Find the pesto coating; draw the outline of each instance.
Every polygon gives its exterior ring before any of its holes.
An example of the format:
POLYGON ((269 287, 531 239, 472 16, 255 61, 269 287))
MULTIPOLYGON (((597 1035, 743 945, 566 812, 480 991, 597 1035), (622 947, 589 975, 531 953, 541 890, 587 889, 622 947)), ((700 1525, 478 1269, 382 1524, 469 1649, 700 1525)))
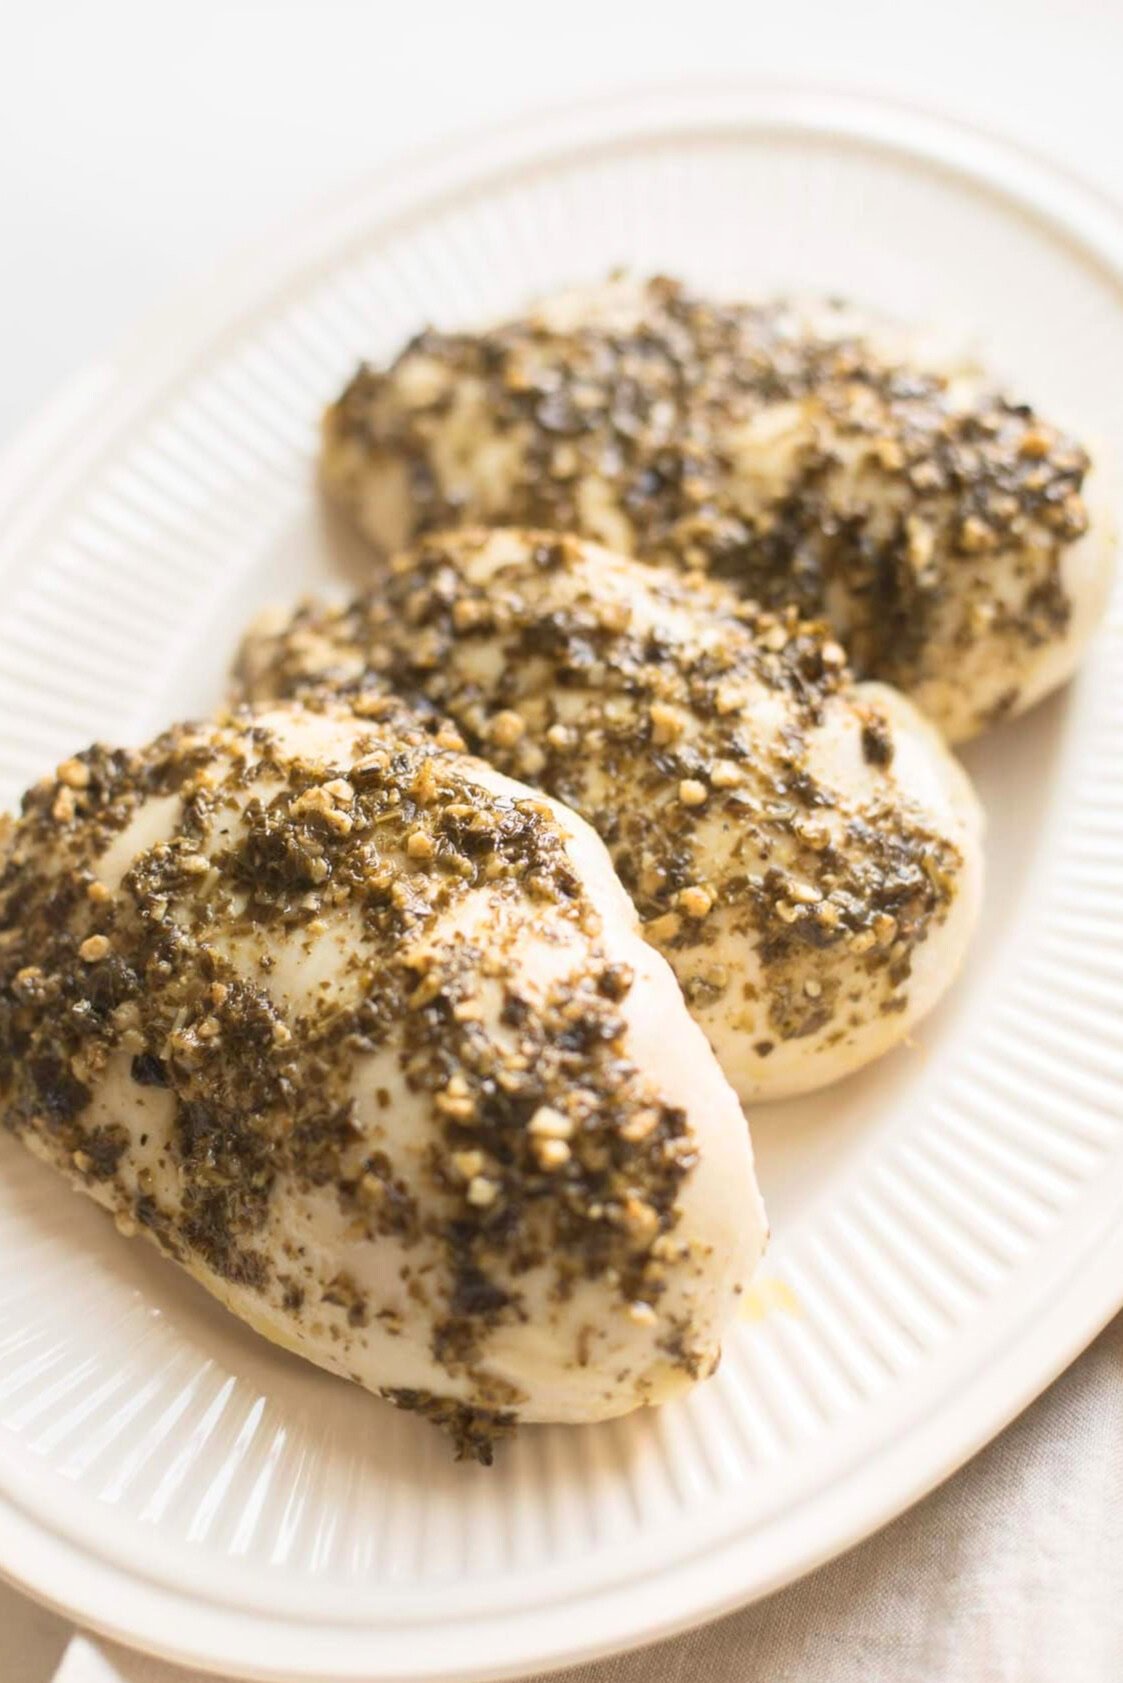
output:
POLYGON ((1027 706, 1070 674, 1103 602, 1115 539, 1088 498, 1089 455, 1077 442, 976 372, 919 365, 909 347, 841 305, 717 304, 663 277, 642 284, 625 281, 548 301, 526 316, 480 333, 422 332, 385 371, 363 366, 325 419, 323 465, 326 485, 384 551, 453 525, 510 525, 573 532, 645 560, 726 577, 749 600, 829 620, 858 673, 904 689, 953 741, 1027 706))
POLYGON ((980 816, 966 779, 932 731, 903 699, 882 686, 855 685, 840 646, 822 625, 744 602, 725 584, 649 567, 578 540, 545 533, 464 531, 437 536, 392 560, 379 586, 344 606, 311 602, 262 622, 242 646, 239 693, 255 699, 368 697, 391 691, 447 714, 473 749, 507 774, 535 784, 579 813, 599 832, 653 942, 670 959, 687 1000, 743 1099, 770 1098, 823 1085, 892 1047, 943 992, 959 965, 980 899, 980 816))
POLYGON ((176 727, 142 750, 88 749, 33 789, 0 840, 0 1123, 111 1211, 124 1233, 142 1232, 265 1335, 449 1428, 462 1451, 487 1459, 492 1441, 520 1419, 595 1419, 663 1398, 712 1370, 725 1323, 762 1245, 763 1228, 744 1120, 662 962, 637 938, 634 915, 594 835, 558 807, 464 755, 451 728, 374 699, 364 712, 290 707, 176 727))

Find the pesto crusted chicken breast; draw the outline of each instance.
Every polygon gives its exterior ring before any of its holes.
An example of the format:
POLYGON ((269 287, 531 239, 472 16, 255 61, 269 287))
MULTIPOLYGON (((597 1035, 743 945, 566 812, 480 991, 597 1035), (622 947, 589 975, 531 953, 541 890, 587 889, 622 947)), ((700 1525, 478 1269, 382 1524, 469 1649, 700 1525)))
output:
POLYGON ((489 762, 566 802, 596 827, 644 922, 644 934, 670 959, 690 1005, 742 1099, 774 1098, 822 1086, 895 1046, 944 992, 960 964, 980 900, 981 816, 967 779, 930 725, 896 691, 851 680, 841 647, 820 626, 748 605, 724 584, 645 566, 577 539, 500 530, 441 535, 393 560, 380 586, 346 606, 311 603, 261 621, 242 647, 239 684, 249 698, 397 693, 445 713, 489 762))
POLYGON ((379 718, 290 707, 175 728, 141 751, 89 749, 31 791, 0 844, 0 1116, 8 1130, 114 1214, 124 1233, 143 1232, 246 1322, 277 1343, 451 1428, 464 1448, 488 1459, 491 1438, 516 1420, 590 1422, 663 1400, 714 1369, 722 1331, 762 1247, 764 1224, 743 1116, 663 960, 639 939, 634 913, 593 831, 562 808, 453 749, 447 728, 433 741, 399 709, 379 718))
POLYGON ((900 687, 955 741, 1029 705, 1070 676, 1104 604, 1115 540, 1083 448, 977 373, 917 364, 917 354, 841 306, 715 305, 658 279, 615 284, 549 301, 524 318, 481 333, 423 332, 385 372, 363 367, 325 418, 323 469, 327 485, 374 543, 391 552, 424 533, 460 524, 538 527, 586 535, 626 554, 728 577, 748 599, 828 619, 859 673, 900 687))

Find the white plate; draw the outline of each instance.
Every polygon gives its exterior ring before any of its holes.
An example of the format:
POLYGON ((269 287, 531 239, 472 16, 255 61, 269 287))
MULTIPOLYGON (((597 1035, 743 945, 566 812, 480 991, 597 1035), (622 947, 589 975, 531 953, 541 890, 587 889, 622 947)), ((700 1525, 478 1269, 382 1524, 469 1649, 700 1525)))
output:
MULTIPOLYGON (((755 1115, 755 1136, 776 1235, 752 1320, 738 1326, 717 1379, 665 1411, 594 1429, 526 1430, 490 1473, 455 1464, 430 1429, 258 1341, 149 1250, 121 1243, 103 1217, 7 1140, 0 1151, 0 1567, 15 1580, 89 1624, 173 1658, 257 1677, 448 1679, 516 1674, 659 1636, 773 1589, 867 1534, 953 1470, 1068 1362, 1123 1300, 1123 1131, 1119 1002, 1123 962, 1123 659, 1118 616, 1071 692, 971 753, 991 822, 989 904, 968 976, 916 1045, 834 1092, 755 1115)), ((965 130, 843 97, 724 89, 624 101, 504 132, 393 174, 221 282, 86 381, 11 458, 0 486, 0 778, 6 798, 91 735, 134 739, 213 699, 240 620, 256 604, 359 564, 322 519, 310 481, 317 415, 361 354, 384 355, 421 321, 485 320, 556 284, 598 277, 615 263, 664 268, 725 290, 833 289, 908 317, 961 321, 1029 396, 1123 448, 1123 234, 1110 208, 1030 159, 965 130)))

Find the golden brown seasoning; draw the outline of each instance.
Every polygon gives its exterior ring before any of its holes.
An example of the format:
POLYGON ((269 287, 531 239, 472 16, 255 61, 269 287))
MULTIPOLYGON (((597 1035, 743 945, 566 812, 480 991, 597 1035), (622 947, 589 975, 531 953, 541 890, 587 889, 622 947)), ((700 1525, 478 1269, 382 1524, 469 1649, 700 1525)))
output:
POLYGON ((724 936, 751 938, 764 973, 760 1011, 746 998, 736 1008, 759 1025, 758 1055, 767 1056, 768 1042, 848 1030, 857 1014, 904 1010, 913 955, 945 917, 957 891, 962 860, 957 844, 903 798, 892 776, 893 741, 888 721, 873 703, 859 702, 838 648, 822 626, 738 600, 728 587, 644 569, 550 534, 464 534, 432 539, 391 564, 382 585, 343 608, 306 603, 276 635, 249 639, 241 664, 244 692, 255 697, 376 695, 389 688, 446 712, 471 745, 503 771, 536 784, 586 817, 603 837, 652 941, 667 952, 694 1007, 729 1012, 745 987, 744 966, 710 961, 718 919, 724 936), (823 772, 815 737, 840 716, 859 730, 867 776, 859 794, 823 772), (638 578, 642 592, 629 610, 627 592, 638 578))
MULTIPOLYGON (((461 1449, 484 1458, 518 1413, 520 1397, 477 1366, 492 1330, 526 1318, 519 1281, 546 1268, 558 1303, 581 1281, 600 1280, 621 1306, 659 1303, 665 1274, 657 1243, 675 1232, 679 1192, 696 1159, 687 1119, 626 1056, 621 1011, 632 977, 601 945, 599 917, 577 877, 555 816, 539 798, 499 796, 473 777, 451 728, 371 696, 351 751, 335 762, 296 752, 247 711, 210 725, 177 727, 140 752, 90 748, 29 793, 0 850, 0 1120, 110 1205, 124 1230, 144 1229, 168 1254, 258 1295, 298 1327, 328 1317, 341 1352, 374 1321, 393 1332, 402 1311, 371 1300, 346 1270, 323 1279, 293 1243, 279 1248, 271 1223, 277 1194, 328 1192, 367 1242, 435 1255, 412 1281, 431 1323, 431 1356, 457 1384, 449 1398, 398 1389, 392 1398, 450 1426, 461 1449), (356 1063, 378 1051, 392 1057, 399 1088, 427 1104, 432 1145, 423 1164, 396 1162, 355 1108, 356 1063), (173 1102, 173 1121, 154 1173, 131 1126, 93 1122, 100 1081, 122 1055, 134 1087, 173 1102), (348 963, 309 1003, 288 1002, 272 978, 282 952, 308 950, 334 919, 354 930, 348 963), (527 926, 580 930, 588 961, 528 996, 510 946, 527 926), (179 800, 157 841, 135 851, 117 885, 101 870, 106 851, 154 801, 179 800), (486 940, 430 941, 437 920, 483 890, 492 909, 486 940)), ((696 1373, 702 1358, 673 1318, 666 1327, 669 1359, 696 1373)))
POLYGON ((625 311, 613 305, 613 286, 575 311, 548 306, 482 333, 423 332, 383 371, 363 366, 326 418, 325 467, 329 483, 375 540, 391 547, 453 525, 498 524, 579 533, 646 560, 721 575, 756 603, 833 622, 857 670, 918 694, 936 717, 948 705, 946 687, 966 651, 979 663, 985 712, 1001 673, 1009 673, 1009 711, 1037 650, 1065 636, 1072 611, 1060 564, 1089 523, 1082 492, 1090 458, 1073 440, 984 382, 910 365, 838 308, 802 315, 785 302, 718 305, 663 277, 635 287, 625 311), (390 500, 369 494, 392 474, 403 480, 390 500))

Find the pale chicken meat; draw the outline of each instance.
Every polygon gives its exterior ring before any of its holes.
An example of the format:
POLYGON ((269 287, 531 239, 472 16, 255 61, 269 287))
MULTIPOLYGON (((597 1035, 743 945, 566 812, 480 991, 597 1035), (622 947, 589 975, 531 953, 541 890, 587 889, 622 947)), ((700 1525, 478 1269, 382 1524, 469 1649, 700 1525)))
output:
POLYGON ((930 724, 897 691, 852 679, 841 647, 818 625, 750 606, 724 584, 644 565, 577 539, 513 531, 438 535, 393 560, 377 588, 347 604, 309 603, 264 617, 242 645, 238 693, 253 700, 322 695, 364 702, 390 691, 446 715, 488 761, 565 802, 597 829, 642 917, 645 935, 666 954, 728 1077, 744 1100, 777 1098, 823 1086, 896 1046, 944 993, 960 966, 980 903, 982 874, 981 815, 965 775, 930 724))
POLYGON ((145 1235, 266 1338, 450 1428, 462 1450, 488 1459, 492 1439, 518 1421, 594 1421, 667 1399, 714 1369, 722 1336, 764 1243, 764 1223, 744 1117, 662 959, 646 945, 601 843, 578 817, 458 751, 453 733, 372 702, 366 713, 284 707, 175 728, 142 750, 89 749, 32 790, 0 841, 0 1118, 6 1128, 114 1215, 123 1233, 145 1235))
POLYGON ((644 284, 626 280, 549 300, 525 316, 482 333, 423 332, 385 370, 363 367, 325 418, 323 461, 325 484, 377 546, 390 553, 423 534, 455 525, 511 525, 573 532, 646 560, 727 577, 746 598, 829 620, 859 674, 904 689, 953 741, 1027 707, 1070 676, 1104 607, 1116 539, 1105 492, 1084 448, 980 372, 938 361, 843 305, 715 304, 658 278, 644 284))

